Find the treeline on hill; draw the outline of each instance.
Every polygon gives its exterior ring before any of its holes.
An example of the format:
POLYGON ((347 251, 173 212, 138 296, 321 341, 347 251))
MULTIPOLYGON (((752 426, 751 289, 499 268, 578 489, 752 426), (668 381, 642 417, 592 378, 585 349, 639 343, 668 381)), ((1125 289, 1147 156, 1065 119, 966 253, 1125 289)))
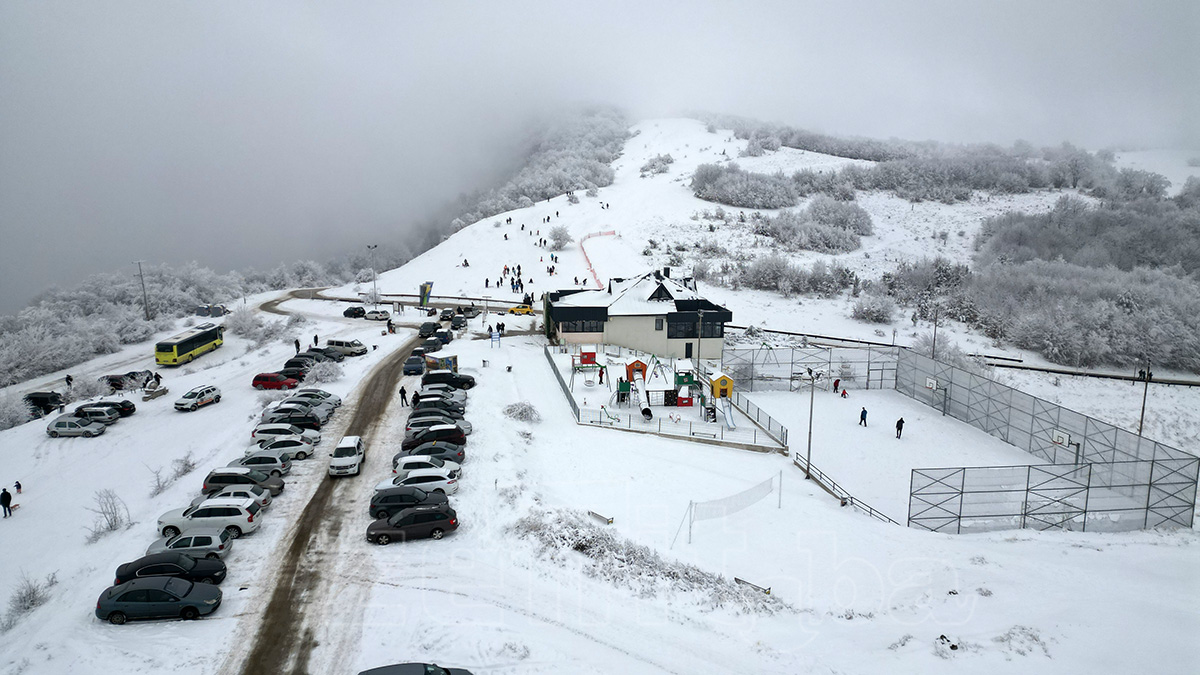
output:
POLYGON ((582 111, 576 115, 553 122, 533 143, 527 163, 502 186, 467 198, 465 212, 452 222, 452 228, 456 231, 475 222, 502 212, 531 206, 534 202, 578 190, 590 191, 610 185, 615 177, 610 163, 619 156, 629 135, 629 122, 622 111, 608 107, 594 107, 582 111))
POLYGON ((792 175, 748 173, 734 164, 700 166, 693 175, 692 188, 697 197, 727 205, 748 208, 780 208, 796 205, 801 198, 820 192, 844 201, 853 200, 855 190, 891 192, 907 200, 952 203, 968 200, 975 189, 998 194, 1015 194, 1043 188, 1073 188, 1102 199, 1158 198, 1164 196, 1169 182, 1159 174, 1131 169, 1115 169, 1112 151, 1089 152, 1068 144, 1039 149, 1021 140, 1008 147, 991 144, 959 145, 930 142, 840 138, 736 118, 716 118, 710 125, 732 126, 736 137, 747 139, 746 156, 757 156, 768 150, 788 147, 849 158, 875 161, 874 165, 850 165, 829 173, 802 169, 792 175))
MULTIPOLYGON (((232 307, 244 296, 269 290, 344 284, 352 281, 365 282, 371 280, 370 259, 362 253, 327 262, 299 261, 267 271, 234 272, 222 274, 193 263, 175 268, 164 265, 144 266, 150 321, 145 320, 141 282, 133 275, 97 274, 70 288, 47 290, 16 315, 0 317, 0 386, 5 386, 76 365, 93 357, 118 351, 123 345, 146 341, 156 332, 171 329, 175 319, 190 315, 198 304, 222 303, 232 307)), ((386 250, 382 245, 375 256, 381 270, 401 265, 413 256, 408 250, 386 250)))

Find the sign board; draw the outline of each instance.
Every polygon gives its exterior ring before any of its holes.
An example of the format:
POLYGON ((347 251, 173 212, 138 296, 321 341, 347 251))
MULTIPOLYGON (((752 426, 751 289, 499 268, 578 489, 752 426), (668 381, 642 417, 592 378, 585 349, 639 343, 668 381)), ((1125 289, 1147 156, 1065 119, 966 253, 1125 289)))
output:
POLYGON ((445 357, 438 357, 427 355, 425 357, 425 364, 426 370, 450 370, 456 373, 458 368, 457 359, 457 355, 453 355, 445 357))
POLYGON ((925 386, 927 389, 936 390, 938 389, 938 382, 936 378, 928 377, 925 380, 925 386))
POLYGON ((420 306, 428 306, 431 296, 433 284, 431 280, 419 285, 420 306))

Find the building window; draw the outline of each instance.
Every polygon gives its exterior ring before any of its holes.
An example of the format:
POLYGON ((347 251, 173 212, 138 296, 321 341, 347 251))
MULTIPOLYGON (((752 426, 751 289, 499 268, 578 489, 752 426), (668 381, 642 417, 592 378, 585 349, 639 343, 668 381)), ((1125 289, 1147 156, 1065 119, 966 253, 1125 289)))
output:
POLYGON ((724 327, 723 323, 709 323, 701 325, 702 334, 701 337, 706 338, 718 338, 723 337, 724 334, 723 329, 724 327))
POLYGON ((660 317, 655 319, 655 331, 659 331, 663 330, 664 326, 664 319, 660 317))
POLYGON ((560 332, 567 333, 576 332, 574 333, 591 332, 599 333, 604 331, 604 321, 583 320, 581 321, 569 321, 559 322, 558 329, 560 332))
POLYGON ((668 335, 666 336, 670 339, 679 339, 696 338, 697 324, 693 322, 669 322, 667 326, 668 335))

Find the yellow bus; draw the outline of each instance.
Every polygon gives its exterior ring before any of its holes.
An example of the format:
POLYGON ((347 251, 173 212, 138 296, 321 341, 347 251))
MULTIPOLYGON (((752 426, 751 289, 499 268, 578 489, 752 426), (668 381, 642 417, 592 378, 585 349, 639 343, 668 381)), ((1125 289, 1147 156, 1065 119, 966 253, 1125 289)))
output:
POLYGON ((189 362, 206 352, 214 350, 223 344, 223 326, 210 323, 205 323, 192 328, 169 339, 156 344, 155 353, 157 364, 161 366, 178 365, 189 362))

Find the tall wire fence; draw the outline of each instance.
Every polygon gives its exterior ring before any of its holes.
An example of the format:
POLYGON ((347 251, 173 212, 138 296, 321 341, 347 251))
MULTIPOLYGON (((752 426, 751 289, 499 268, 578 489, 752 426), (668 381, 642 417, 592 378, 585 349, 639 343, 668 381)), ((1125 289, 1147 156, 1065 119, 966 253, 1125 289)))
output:
POLYGON ((738 387, 746 392, 763 391, 793 391, 809 387, 809 370, 821 375, 816 384, 817 388, 828 389, 834 380, 839 380, 843 387, 868 389, 895 388, 896 357, 901 348, 868 345, 861 347, 838 347, 818 346, 794 347, 772 346, 765 343, 758 346, 726 346, 722 352, 722 370, 733 379, 738 387))

